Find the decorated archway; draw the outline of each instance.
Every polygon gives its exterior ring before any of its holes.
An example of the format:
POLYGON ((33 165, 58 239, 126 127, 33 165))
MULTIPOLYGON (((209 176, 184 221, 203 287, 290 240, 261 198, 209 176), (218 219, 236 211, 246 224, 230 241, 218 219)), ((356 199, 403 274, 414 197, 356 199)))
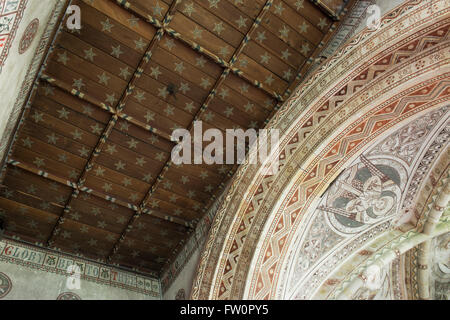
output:
POLYGON ((287 299, 388 297, 396 292, 398 296, 413 295, 410 288, 393 289, 392 272, 394 263, 405 263, 406 258, 417 245, 424 246, 434 238, 450 230, 448 217, 445 213, 448 167, 448 142, 450 82, 448 0, 410 1, 387 14, 376 31, 365 30, 350 41, 302 84, 266 127, 280 129, 281 137, 279 157, 280 169, 276 175, 269 175, 267 166, 261 168, 248 164, 242 165, 236 174, 226 197, 214 220, 198 269, 192 292, 192 299, 287 299), (421 207, 415 204, 425 193, 419 192, 431 175, 439 187, 433 192, 444 193, 434 210, 426 210, 427 200, 432 198, 429 191, 421 207), (376 266, 375 280, 371 278, 372 266, 376 266), (433 228, 426 227, 428 219, 433 222, 433 228))

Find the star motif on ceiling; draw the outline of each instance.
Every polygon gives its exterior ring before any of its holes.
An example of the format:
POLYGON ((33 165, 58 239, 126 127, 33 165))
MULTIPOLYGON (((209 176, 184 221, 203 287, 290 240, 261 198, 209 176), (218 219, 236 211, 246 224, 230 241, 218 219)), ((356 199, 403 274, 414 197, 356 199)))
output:
POLYGON ((263 32, 258 32, 256 39, 258 41, 261 43, 265 40, 267 39, 265 35, 265 31, 261 31, 263 32))
POLYGON ((244 4, 243 0, 234 0, 234 3, 235 5, 244 4))
POLYGON ((114 26, 110 21, 108 18, 104 21, 100 22, 102 26, 102 32, 105 32, 106 31, 111 33, 112 26, 113 28, 114 26))
POLYGON ((56 136, 54 132, 53 132, 49 135, 47 135, 47 143, 51 144, 55 144, 56 146, 57 140, 60 138, 56 136))
POLYGON ((192 199, 194 196, 195 198, 196 192, 192 190, 189 190, 187 194, 187 197, 190 199, 192 199))
POLYGON ((80 214, 77 212, 72 212, 70 215, 71 219, 77 221, 80 219, 80 214))
MULTIPOLYGON (((115 238, 113 234, 108 233, 105 238, 107 241, 111 242, 115 241, 115 238)), ((123 218, 122 216, 121 218, 123 218)))
POLYGON ((147 111, 146 115, 143 117, 145 118, 147 123, 149 123, 151 121, 155 121, 155 113, 150 111, 147 111))
POLYGON ((73 85, 71 85, 79 90, 77 91, 81 91, 82 87, 86 86, 85 85, 82 78, 78 79, 73 79, 73 85))
POLYGON ((214 188, 212 188, 214 187, 210 184, 206 186, 204 190, 206 191, 204 192, 211 193, 214 188))
POLYGON ((91 125, 90 127, 93 134, 96 134, 100 135, 102 133, 102 129, 103 129, 97 122, 95 125, 91 125))
POLYGON ((102 189, 106 192, 108 192, 112 190, 112 184, 108 183, 104 183, 104 186, 103 184, 102 189))
POLYGON ((268 54, 269 53, 265 52, 264 55, 259 56, 261 57, 261 58, 260 62, 266 64, 270 63, 269 62, 270 57, 271 58, 268 54))
POLYGON ((113 94, 106 94, 106 103, 108 103, 112 105, 114 105, 117 100, 115 97, 115 93, 111 93, 113 94))
POLYGON ((179 216, 184 212, 179 208, 178 208, 173 211, 173 212, 175 216, 179 216))
POLYGON ((87 60, 91 60, 89 61, 94 62, 94 57, 98 55, 95 53, 94 52, 92 47, 88 50, 84 50, 85 56, 83 57, 87 60))
POLYGON ((124 121, 119 124, 120 130, 124 131, 128 131, 130 126, 130 124, 128 122, 124 121))
MULTIPOLYGON (((10 198, 13 196, 13 191, 9 190, 6 190, 6 188, 3 192, 3 196, 9 199, 10 198)), ((41 206, 42 208, 42 205, 41 206)))
POLYGON ((326 18, 320 18, 319 23, 317 25, 319 28, 324 29, 326 26, 327 28, 327 22, 326 18))
POLYGON ((153 14, 156 15, 161 16, 162 18, 162 13, 163 9, 159 4, 159 2, 157 1, 155 6, 152 7, 153 14))
POLYGON ((194 40, 199 39, 203 38, 202 37, 202 34, 203 30, 199 28, 198 28, 197 24, 192 32, 194 40))
POLYGON ((214 114, 210 111, 209 111, 204 115, 204 119, 207 121, 209 121, 213 120, 214 116, 214 114))
POLYGON ((281 52, 282 56, 282 59, 287 60, 288 60, 289 56, 292 55, 289 51, 289 49, 285 49, 287 50, 281 52))
POLYGON ((194 7, 194 3, 192 2, 190 3, 186 3, 184 8, 183 13, 187 14, 190 18, 192 13, 196 12, 196 9, 194 7))
POLYGON ((123 163, 120 159, 119 161, 114 164, 114 165, 116 168, 116 170, 124 170, 125 168, 125 163, 123 163))
POLYGON ((70 170, 68 174, 69 174, 69 178, 72 179, 77 179, 78 177, 78 173, 73 169, 71 170, 70 170))
POLYGON ((213 8, 213 7, 217 9, 218 9, 218 5, 220 1, 221 0, 208 0, 209 4, 209 8, 213 8))
POLYGON ((125 187, 127 187, 131 185, 132 183, 130 178, 123 178, 122 183, 125 187))
POLYGON ((292 77, 292 73, 290 69, 287 70, 289 71, 284 71, 284 73, 283 78, 289 81, 290 81, 291 77, 292 77))
POLYGON ((295 4, 297 10, 305 8, 304 7, 304 0, 297 0, 295 4))
POLYGON ((196 58, 196 66, 203 68, 205 67, 206 60, 202 57, 204 56, 200 56, 196 58))
POLYGON ((249 125, 249 128, 254 128, 254 129, 258 127, 258 123, 255 121, 251 121, 249 125))
POLYGON ((94 246, 92 247, 97 246, 97 241, 98 240, 94 239, 91 238, 88 242, 89 246, 94 246))
POLYGON ((128 199, 133 202, 136 202, 138 199, 139 198, 137 194, 135 193, 131 193, 128 199))
POLYGON ((174 194, 173 194, 169 197, 169 201, 172 203, 176 203, 176 202, 178 198, 178 196, 174 194))
POLYGON ((160 200, 155 199, 154 198, 150 204, 152 208, 158 208, 159 206, 159 204, 160 200))
POLYGON ((67 155, 64 153, 60 154, 58 156, 58 161, 65 163, 67 162, 67 155))
POLYGON ((77 151, 79 152, 81 157, 87 157, 89 152, 89 149, 85 148, 85 146, 81 146, 83 147, 77 151))
POLYGON ((201 81, 200 85, 204 90, 205 88, 205 90, 209 88, 211 84, 209 79, 202 78, 201 81))
POLYGON ((247 18, 245 18, 241 16, 235 21, 238 25, 239 30, 240 29, 242 28, 246 28, 247 26, 247 18))
POLYGON ((133 15, 132 14, 131 18, 127 19, 128 22, 131 27, 134 27, 138 26, 139 18, 138 18, 133 15))
POLYGON ((214 26, 213 31, 217 33, 218 35, 222 34, 220 33, 225 30, 225 27, 223 26, 223 22, 219 22, 221 23, 214 23, 214 26))
POLYGON ((268 108, 272 107, 273 106, 273 102, 272 99, 268 98, 265 102, 265 106, 268 108))
POLYGON ((143 157, 139 157, 141 158, 136 158, 136 162, 135 164, 140 166, 142 167, 146 162, 145 158, 143 157))
POLYGON ((225 109, 224 113, 228 119, 230 117, 234 114, 233 113, 234 108, 232 107, 226 107, 226 111, 225 109))
POLYGON ((250 112, 253 111, 254 106, 255 105, 249 102, 251 101, 248 101, 246 105, 244 107, 246 112, 250 112))
POLYGON ((302 22, 304 23, 301 25, 299 25, 300 31, 302 33, 306 33, 309 26, 306 22, 302 22))
POLYGON ((98 176, 104 176, 105 169, 102 169, 104 168, 98 166, 94 171, 95 175, 98 176))
POLYGON ((150 182, 152 179, 152 175, 150 174, 144 174, 143 181, 148 182, 146 183, 150 183, 150 182))
POLYGON ((147 139, 149 139, 151 144, 155 144, 155 143, 159 142, 159 138, 157 136, 153 135, 152 135, 147 139))
POLYGON ((229 53, 229 47, 227 46, 223 47, 222 46, 219 50, 219 54, 224 57, 226 57, 229 53))
POLYGON ((305 42, 302 46, 301 51, 302 54, 306 56, 307 56, 309 51, 310 51, 310 48, 309 43, 305 42))
POLYGON ((269 74, 266 78, 264 82, 266 84, 271 85, 275 79, 273 78, 272 74, 269 74))
POLYGON ((100 84, 104 84, 106 87, 108 84, 109 79, 110 81, 110 77, 105 74, 107 73, 103 72, 101 75, 97 75, 98 79, 99 77, 99 82, 100 84))
POLYGON ((63 108, 57 111, 59 115, 60 120, 61 119, 63 118, 68 119, 68 116, 70 112, 68 111, 63 107, 63 108))
POLYGON ((181 182, 184 184, 188 183, 190 181, 189 177, 185 176, 182 176, 181 178, 181 182))
POLYGON ((120 68, 120 72, 119 76, 125 79, 126 81, 128 78, 131 74, 131 72, 130 72, 128 67, 124 67, 126 68, 120 68))
POLYGON ((119 45, 116 47, 112 46, 111 45, 112 49, 111 55, 119 59, 121 54, 125 53, 121 50, 121 46, 119 45))
POLYGON ((57 61, 62 63, 62 64, 66 65, 69 59, 67 56, 67 52, 65 51, 61 54, 62 53, 58 53, 58 59, 57 61))
POLYGON ((247 93, 248 93, 249 85, 244 83, 239 87, 241 88, 239 88, 242 94, 247 93))
POLYGON ((27 224, 30 228, 35 229, 37 228, 37 223, 33 220, 29 220, 29 222, 27 224))
POLYGON ((134 40, 135 45, 135 49, 137 50, 144 51, 146 47, 146 42, 141 38, 138 40, 134 40))
POLYGON ((32 148, 32 144, 35 142, 33 141, 28 137, 24 138, 26 139, 22 139, 23 144, 25 147, 32 148))
POLYGON ((198 203, 195 203, 192 208, 195 212, 196 211, 200 209, 201 207, 202 206, 198 203))
POLYGON ((106 227, 106 222, 104 221, 97 221, 97 227, 99 227, 101 229, 105 229, 106 227))
POLYGON ((178 62, 178 63, 176 62, 175 64, 174 71, 180 74, 184 71, 185 67, 183 62, 178 62))
POLYGON ((138 141, 132 138, 131 140, 127 141, 127 143, 130 149, 136 148, 138 143, 138 141))
POLYGON ((162 152, 158 152, 160 153, 156 154, 155 159, 158 161, 163 162, 165 159, 164 153, 162 152))
POLYGON ((170 51, 176 46, 174 42, 174 39, 166 39, 165 44, 165 48, 166 46, 169 50, 170 51))
POLYGON ((164 188, 170 190, 172 187, 172 182, 166 180, 163 184, 164 188))
POLYGON ((188 102, 190 103, 186 103, 185 106, 184 110, 185 110, 191 113, 193 112, 195 108, 193 102, 188 102))
POLYGON ((283 24, 283 28, 279 30, 280 36, 280 37, 284 38, 288 38, 289 31, 290 31, 285 24, 284 26, 283 24))
POLYGON ((84 134, 77 129, 79 128, 75 129, 76 130, 70 133, 73 137, 74 140, 82 140, 82 135, 84 134))
POLYGON ((89 231, 89 230, 88 226, 84 225, 81 227, 80 228, 80 232, 83 233, 88 233, 89 231))
POLYGON ((277 14, 281 16, 283 11, 285 10, 285 9, 282 4, 283 3, 279 3, 279 4, 274 6, 275 15, 276 14, 277 14))
POLYGON ((179 89, 179 91, 183 92, 183 94, 186 94, 189 90, 190 92, 190 88, 188 83, 181 82, 179 89))
POLYGON ((107 145, 106 150, 106 152, 112 155, 117 152, 116 145, 107 145))
POLYGON ((93 109, 92 108, 92 107, 84 105, 82 106, 83 110, 82 112, 87 115, 92 116, 93 109))
POLYGON ((150 76, 154 77, 157 81, 159 75, 162 73, 159 69, 159 66, 155 66, 157 67, 151 67, 151 71, 150 76))
POLYGON ((224 99, 228 97, 229 95, 229 89, 227 88, 221 88, 221 92, 219 93, 219 97, 220 95, 222 99, 224 99))
POLYGON ((141 90, 137 90, 135 95, 134 96, 135 99, 140 103, 142 103, 142 101, 146 100, 145 93, 145 92, 141 90))
POLYGON ((175 114, 174 113, 175 108, 169 105, 167 105, 165 109, 164 110, 164 111, 168 117, 175 114))
POLYGON ((68 239, 71 238, 71 233, 66 230, 64 230, 61 234, 61 235, 64 239, 68 239))

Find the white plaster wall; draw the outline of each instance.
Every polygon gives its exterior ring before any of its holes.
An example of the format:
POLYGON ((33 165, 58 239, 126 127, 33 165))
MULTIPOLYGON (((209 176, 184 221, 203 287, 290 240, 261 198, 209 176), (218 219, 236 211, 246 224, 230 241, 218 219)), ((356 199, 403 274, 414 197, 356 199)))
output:
POLYGON ((186 294, 186 299, 189 299, 192 287, 194 277, 196 276, 197 267, 200 257, 201 252, 201 248, 197 248, 179 274, 170 286, 163 295, 163 300, 174 300, 177 294, 180 289, 184 289, 186 294))
MULTIPOLYGON (((9 54, 0 74, 0 95, 1 99, 0 108, 0 138, 2 138, 13 107, 29 66, 33 58, 36 49, 42 36, 53 9, 58 0, 29 0, 24 12, 24 14, 9 51, 9 54), (19 56, 18 49, 22 35, 29 24, 34 18, 38 18, 40 22, 38 32, 31 45, 25 53, 19 56)), ((8 141, 2 141, 3 144, 8 141)))
POLYGON ((0 261, 0 271, 8 276, 12 282, 12 289, 2 300, 55 300, 61 293, 70 292, 77 294, 83 300, 159 300, 159 298, 125 289, 120 288, 85 280, 80 280, 80 289, 70 289, 66 287, 67 280, 67 276, 62 275, 39 270, 34 270, 27 267, 0 261))

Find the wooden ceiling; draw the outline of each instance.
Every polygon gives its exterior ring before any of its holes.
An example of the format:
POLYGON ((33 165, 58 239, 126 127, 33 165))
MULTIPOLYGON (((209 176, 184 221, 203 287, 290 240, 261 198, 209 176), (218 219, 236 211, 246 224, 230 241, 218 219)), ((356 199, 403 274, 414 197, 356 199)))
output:
POLYGON ((7 234, 52 248, 144 272, 159 273, 175 255, 237 167, 225 165, 172 165, 169 154, 175 145, 169 138, 174 128, 191 128, 194 120, 203 120, 203 128, 262 128, 296 86, 330 35, 329 31, 345 1, 271 0, 132 0, 128 1, 80 0, 70 3, 81 7, 81 30, 68 30, 64 21, 56 38, 12 143, 12 147, 2 171, 0 197, 0 213, 6 220, 7 234))

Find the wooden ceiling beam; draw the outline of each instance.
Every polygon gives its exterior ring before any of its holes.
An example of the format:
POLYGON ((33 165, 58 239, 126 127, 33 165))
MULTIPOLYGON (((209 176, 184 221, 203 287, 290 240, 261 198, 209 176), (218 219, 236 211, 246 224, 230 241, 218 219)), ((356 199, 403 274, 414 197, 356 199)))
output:
POLYGON ((321 11, 327 15, 328 17, 334 21, 339 21, 339 18, 338 14, 340 14, 333 11, 333 10, 326 5, 323 1, 319 0, 308 0, 311 2, 321 11))
POLYGON ((54 86, 82 100, 87 102, 108 112, 113 115, 116 115, 121 118, 145 130, 150 132, 155 135, 167 141, 174 142, 168 134, 160 130, 142 122, 128 115, 121 110, 118 110, 93 97, 82 92, 74 89, 69 85, 60 80, 51 77, 44 73, 39 78, 45 81, 50 85, 54 86))
MULTIPOLYGON (((157 47, 157 45, 161 40, 165 32, 165 28, 171 21, 178 5, 181 3, 181 0, 174 0, 171 4, 161 24, 155 19, 150 16, 148 17, 148 21, 158 28, 156 33, 149 45, 146 53, 140 62, 135 74, 130 82, 131 83, 143 73, 144 68, 149 62, 152 55, 152 51, 157 47)), ((112 248, 112 249, 107 257, 107 262, 111 262, 114 256, 118 251, 126 236, 132 229, 134 223, 139 219, 142 214, 154 214, 154 212, 145 208, 149 199, 156 189, 164 174, 170 166, 167 161, 166 163, 160 172, 157 178, 142 201, 138 208, 128 222, 122 233, 112 248)), ((119 4, 127 9, 129 9, 131 5, 130 3, 122 1, 118 1, 119 4)), ((125 95, 128 96, 132 93, 127 90, 125 95)), ((190 222, 185 226, 193 228, 190 222)), ((173 219, 179 219, 175 217, 170 217, 173 219)), ((125 105, 123 100, 123 106, 125 105)))
MULTIPOLYGON (((162 28, 167 34, 180 41, 192 48, 193 50, 202 54, 222 67, 227 69, 248 83, 260 89, 273 98, 279 101, 282 101, 282 96, 264 86, 263 83, 248 76, 241 70, 232 66, 235 61, 231 60, 228 62, 224 60, 215 54, 199 45, 198 43, 187 38, 173 29, 169 28, 168 25, 174 16, 170 18, 166 24, 166 17, 163 24, 151 15, 147 14, 128 1, 116 0, 117 3, 131 13, 136 15, 143 19, 157 28, 162 28)), ((274 0, 268 0, 262 10, 265 11, 265 7, 267 4, 269 9, 274 0)), ((261 21, 259 19, 258 25, 261 21)))
MULTIPOLYGON (((8 159, 7 163, 15 167, 22 169, 26 171, 37 175, 54 182, 68 186, 74 189, 79 191, 88 193, 98 197, 107 201, 121 206, 122 207, 136 211, 138 207, 132 204, 115 198, 105 193, 98 191, 79 185, 75 182, 66 179, 45 171, 43 171, 35 167, 29 165, 25 163, 20 162, 13 159, 8 159)), ((191 223, 187 221, 177 217, 173 217, 157 211, 152 211, 152 216, 159 218, 162 220, 174 223, 186 227, 191 225, 191 223)))

